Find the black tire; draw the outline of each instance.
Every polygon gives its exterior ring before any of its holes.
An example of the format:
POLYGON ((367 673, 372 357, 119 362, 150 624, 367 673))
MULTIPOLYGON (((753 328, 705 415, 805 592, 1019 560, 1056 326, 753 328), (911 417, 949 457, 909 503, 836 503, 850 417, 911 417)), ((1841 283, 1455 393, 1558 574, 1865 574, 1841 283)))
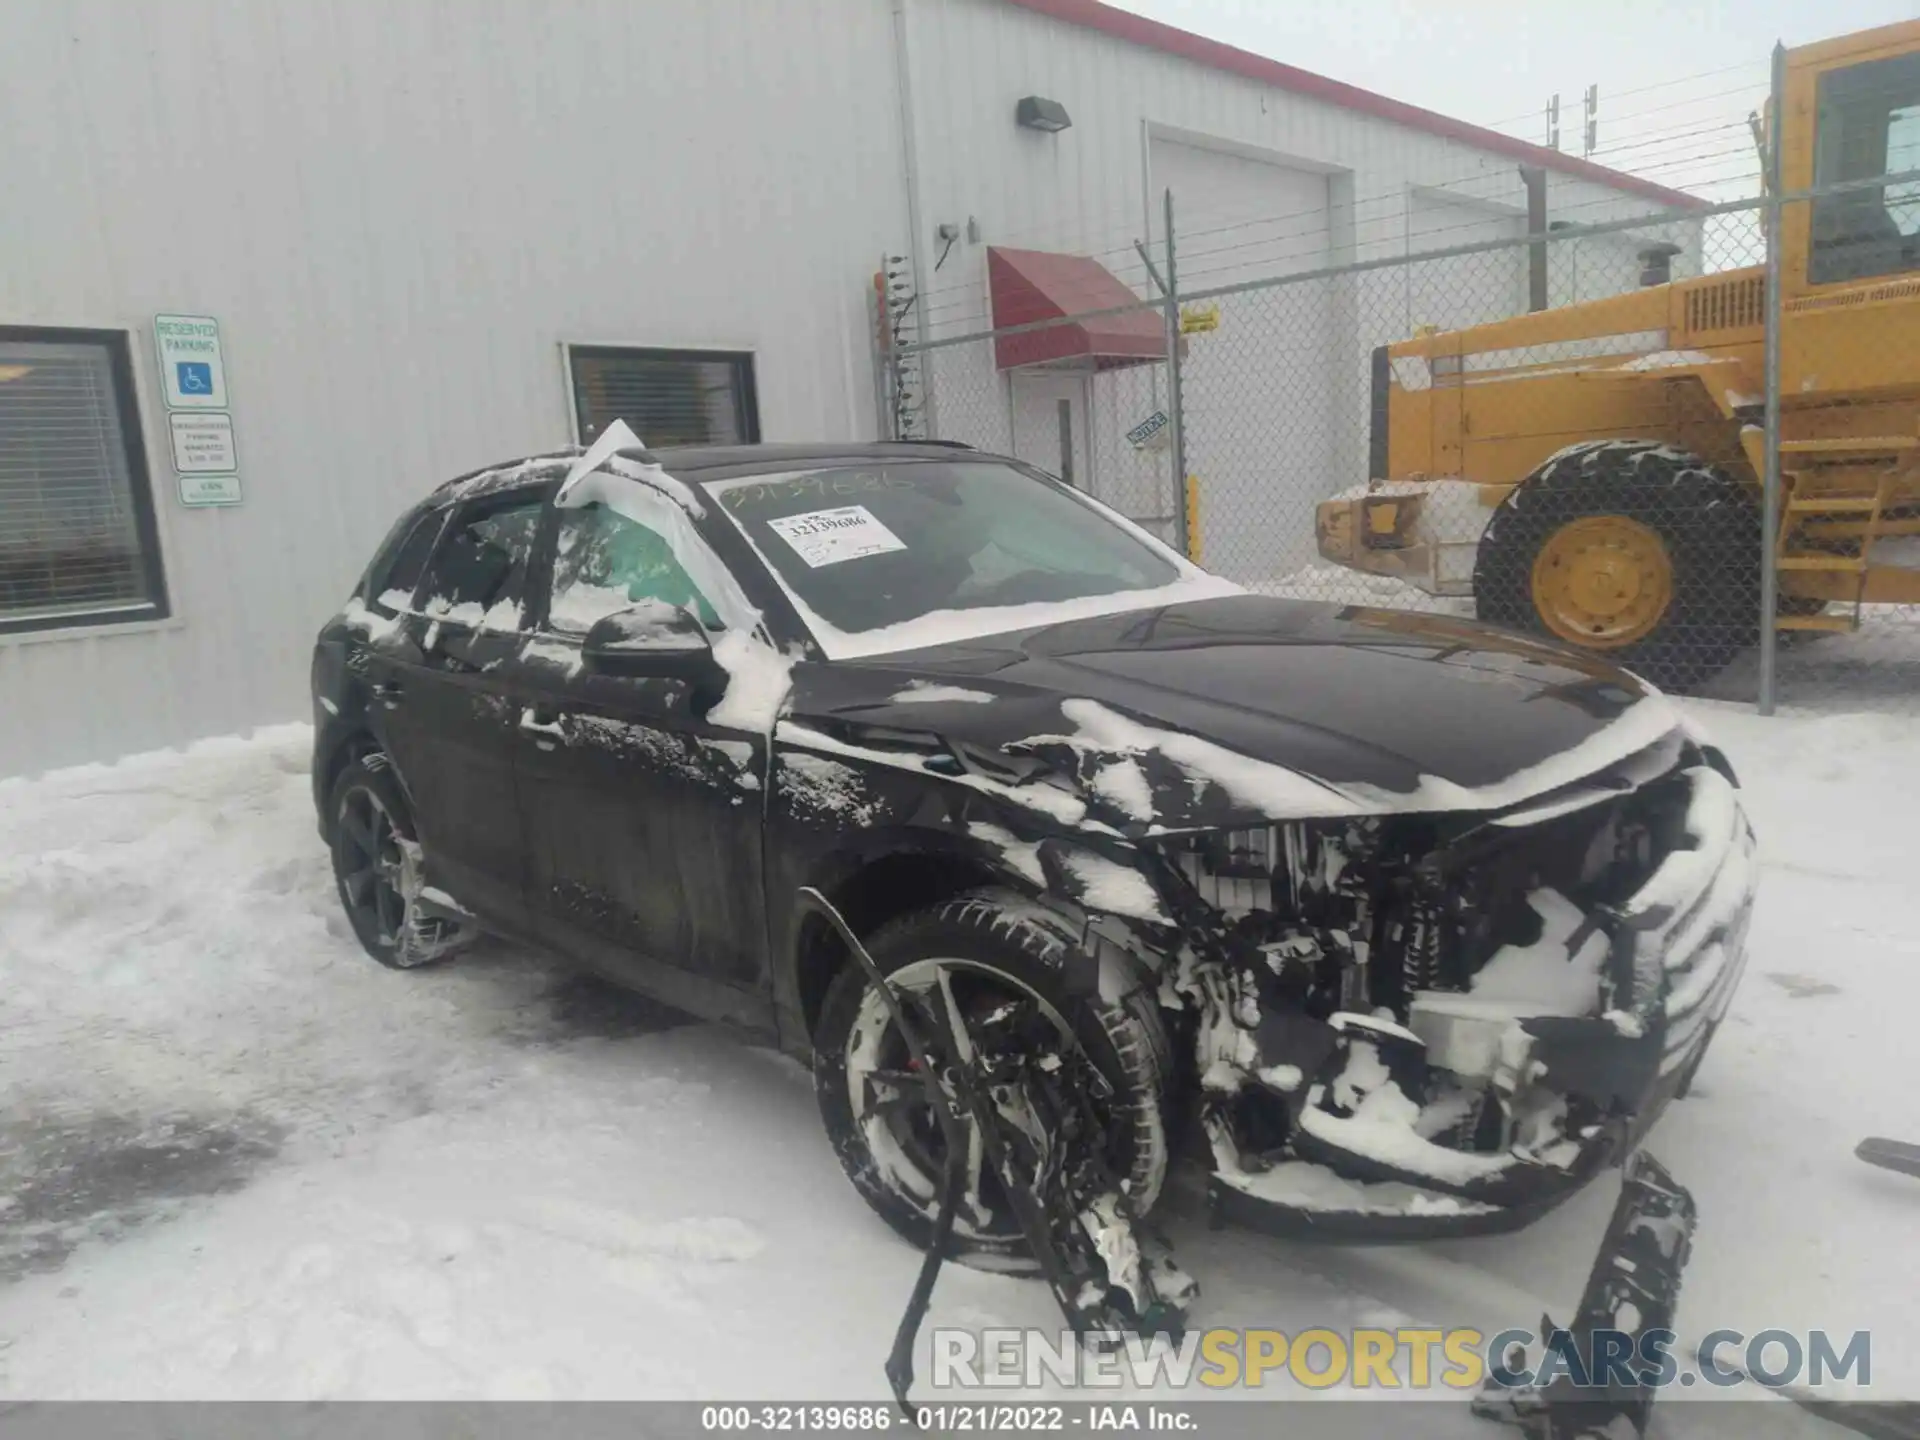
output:
POLYGON ((1477 614, 1482 620, 1577 645, 1570 635, 1557 632, 1536 609, 1532 584, 1535 563, 1549 538, 1572 522, 1591 517, 1620 516, 1637 522, 1658 536, 1671 571, 1671 599, 1651 631, 1625 645, 1581 645, 1664 689, 1686 690, 1713 676, 1757 639, 1762 520, 1750 487, 1699 459, 1654 441, 1603 441, 1574 446, 1555 455, 1512 491, 1490 519, 1478 546, 1474 577, 1477 614))
POLYGON ((374 749, 355 757, 336 778, 329 800, 328 816, 336 891, 359 943, 373 959, 390 968, 411 969, 448 958, 471 942, 477 932, 455 921, 424 914, 419 899, 421 856, 405 797, 385 753, 374 749))
MULTIPOLYGON (((1165 1181, 1168 1160, 1163 1065, 1166 1044, 1154 1006, 1067 994, 1064 978, 1067 958, 1076 942, 1067 926, 1017 893, 979 891, 888 923, 865 941, 883 974, 935 961, 949 962, 958 1003, 967 1007, 965 986, 977 984, 980 1002, 990 1002, 996 986, 1024 992, 1052 1008, 1110 1089, 1103 1103, 1109 1171, 1124 1180, 1134 1215, 1150 1211, 1165 1181)), ((895 1155, 879 1158, 856 1110, 850 1071, 858 1027, 861 1047, 901 1046, 883 1002, 858 965, 850 963, 833 979, 813 1039, 816 1094, 827 1134, 852 1184, 881 1218, 918 1249, 932 1243, 939 1155, 909 1153, 913 1144, 888 1142, 895 1155), (922 1180, 917 1196, 898 1181, 903 1164, 922 1180)), ((1026 1246, 1002 1204, 990 1226, 972 1224, 964 1205, 950 1254, 1001 1271, 1033 1268, 1026 1246)), ((931 1133, 931 1117, 921 1107, 918 1122, 931 1133)), ((905 1115, 867 1124, 905 1125, 905 1115)))

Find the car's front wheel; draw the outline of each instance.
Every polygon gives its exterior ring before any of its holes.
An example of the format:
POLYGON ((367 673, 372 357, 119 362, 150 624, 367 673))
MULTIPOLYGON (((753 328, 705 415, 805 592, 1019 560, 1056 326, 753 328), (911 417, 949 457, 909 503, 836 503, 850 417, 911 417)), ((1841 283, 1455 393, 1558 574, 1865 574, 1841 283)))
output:
POLYGON ((415 835, 406 801, 384 752, 376 750, 361 754, 348 764, 335 782, 330 799, 333 868, 338 895, 357 939, 371 957, 391 968, 411 969, 449 956, 472 940, 475 931, 453 920, 427 914, 420 901, 422 852, 415 835))
MULTIPOLYGON (((996 1086, 994 1101, 1007 1125, 1043 1151, 1072 1144, 1087 1153, 1048 1155, 1070 1172, 1088 1158, 1121 1185, 1136 1216, 1151 1209, 1165 1180, 1168 1157, 1158 1015, 1149 1001, 1115 1002, 1069 992, 1064 980, 1071 935, 1030 902, 1008 893, 984 890, 893 921, 868 938, 866 946, 903 1001, 937 1069, 945 1069, 956 1053, 1015 1056, 1048 1075, 1059 1073, 1089 1104, 1092 1124, 1071 1137, 1040 1120, 1032 1093, 1018 1085, 996 1086)), ((858 965, 848 964, 829 987, 815 1035, 815 1087, 826 1130, 852 1183, 875 1211, 916 1247, 931 1244, 947 1158, 945 1138, 889 1007, 858 965)), ((999 1269, 1031 1266, 1021 1229, 967 1122, 970 1152, 951 1254, 999 1269)))

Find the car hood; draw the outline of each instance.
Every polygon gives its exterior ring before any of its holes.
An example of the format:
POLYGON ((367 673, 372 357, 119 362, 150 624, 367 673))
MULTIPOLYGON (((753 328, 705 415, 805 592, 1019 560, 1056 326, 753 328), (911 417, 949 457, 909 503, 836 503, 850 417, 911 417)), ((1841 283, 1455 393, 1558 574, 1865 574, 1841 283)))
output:
POLYGON ((1167 829, 1308 816, 1505 809, 1559 789, 1658 742, 1680 723, 1670 704, 1635 677, 1575 652, 1447 617, 1240 595, 1074 620, 915 651, 798 667, 789 715, 801 732, 816 726, 842 742, 895 748, 912 737, 934 737, 969 754, 1026 757, 1077 787, 1106 818, 1135 828, 1167 829))

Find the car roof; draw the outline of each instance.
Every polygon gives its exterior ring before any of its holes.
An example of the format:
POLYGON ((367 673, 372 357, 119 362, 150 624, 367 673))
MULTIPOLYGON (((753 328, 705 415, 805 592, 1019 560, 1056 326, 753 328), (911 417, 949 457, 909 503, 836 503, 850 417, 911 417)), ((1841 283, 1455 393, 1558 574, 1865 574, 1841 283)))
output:
MULTIPOLYGON (((735 476, 780 472, 802 466, 870 463, 876 460, 931 461, 953 459, 957 453, 999 459, 959 442, 958 441, 864 442, 768 443, 650 449, 629 447, 616 452, 627 459, 658 464, 678 478, 716 478, 722 473, 735 476)), ((576 459, 585 449, 576 445, 493 463, 452 478, 437 487, 426 503, 467 498, 532 478, 536 471, 576 459)))
POLYGON ((630 458, 654 460, 671 473, 685 477, 708 471, 729 471, 747 474, 842 462, 859 463, 878 459, 939 460, 955 458, 956 452, 975 454, 971 447, 955 442, 896 442, 769 443, 702 447, 674 447, 620 452, 630 458))

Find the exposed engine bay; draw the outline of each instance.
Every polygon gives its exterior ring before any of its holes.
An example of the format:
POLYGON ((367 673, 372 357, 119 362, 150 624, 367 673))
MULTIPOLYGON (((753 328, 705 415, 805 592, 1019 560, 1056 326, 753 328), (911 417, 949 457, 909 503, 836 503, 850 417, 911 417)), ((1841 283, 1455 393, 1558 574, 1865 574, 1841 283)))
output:
POLYGON ((1729 778, 1676 736, 1575 787, 1500 816, 1414 815, 1303 822, 1184 838, 1166 847, 1162 891, 1185 939, 1162 995, 1182 1005, 1219 1199, 1278 1208, 1270 1223, 1337 1224, 1340 1214, 1364 1216, 1368 1232, 1451 1233, 1525 1223, 1616 1158, 1673 1094, 1683 1091, 1735 984, 1751 892, 1751 841, 1729 778))

